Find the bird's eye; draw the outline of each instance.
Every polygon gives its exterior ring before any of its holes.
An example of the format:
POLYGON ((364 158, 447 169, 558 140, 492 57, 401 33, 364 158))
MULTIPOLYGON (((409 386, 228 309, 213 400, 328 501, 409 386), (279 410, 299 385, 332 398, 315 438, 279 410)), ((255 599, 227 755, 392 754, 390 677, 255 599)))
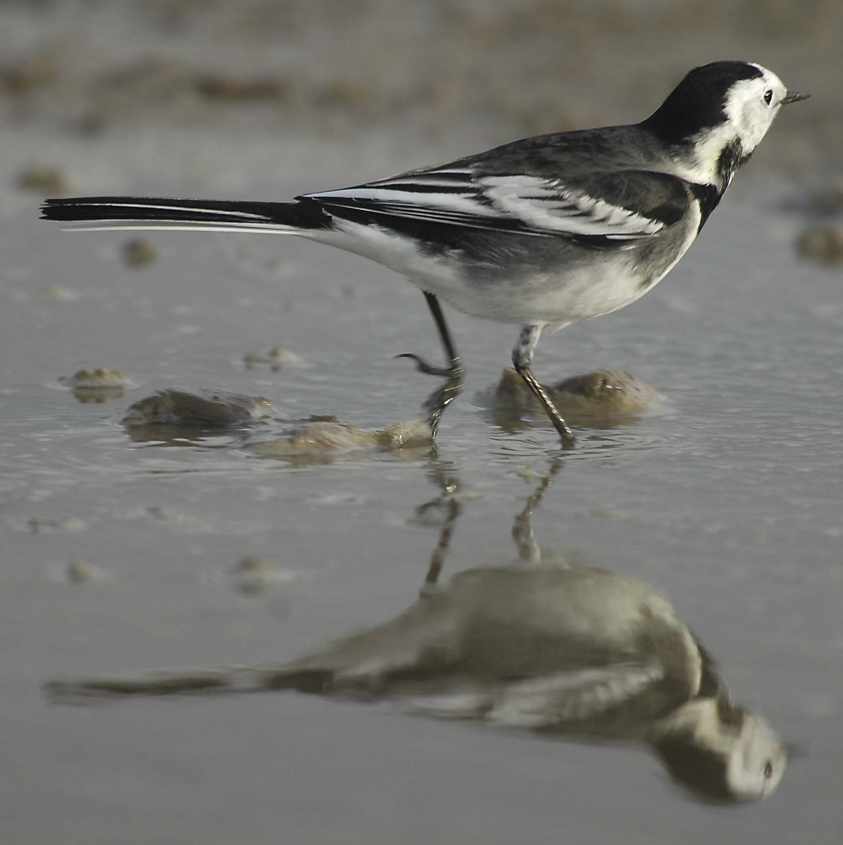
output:
POLYGON ((763 771, 764 778, 768 780, 772 777, 773 771, 773 766, 770 760, 766 761, 764 766, 763 771))
POLYGON ((767 89, 764 93, 763 98, 766 104, 770 106, 773 96, 773 89, 767 89))

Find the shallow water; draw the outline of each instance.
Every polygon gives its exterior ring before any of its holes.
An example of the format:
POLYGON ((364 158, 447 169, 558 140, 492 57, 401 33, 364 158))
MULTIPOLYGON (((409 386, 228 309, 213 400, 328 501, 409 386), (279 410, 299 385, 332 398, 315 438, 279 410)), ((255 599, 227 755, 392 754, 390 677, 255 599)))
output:
MULTIPOLYGON (((716 658, 737 700, 763 713, 786 739, 804 748, 771 800, 735 811, 701 806, 681 794, 654 760, 640 750, 549 742, 513 733, 406 717, 388 707, 339 704, 288 693, 227 699, 134 700, 107 707, 51 707, 39 686, 50 677, 282 661, 352 628, 381 622, 413 601, 440 530, 413 519, 417 506, 437 497, 436 465, 425 453, 355 452, 312 466, 256 458, 237 433, 167 445, 132 441, 118 422, 130 403, 162 387, 210 388, 267 396, 284 419, 327 413, 369 429, 412 417, 434 384, 393 353, 439 354, 434 331, 419 293, 376 265, 302 242, 195 235, 156 235, 161 258, 143 271, 122 265, 119 235, 65 234, 32 221, 32 207, 7 207, 0 239, 4 265, 0 278, 0 533, 3 550, 0 600, 5 776, 2 824, 4 842, 130 842, 431 842, 662 841, 839 842, 843 735, 841 496, 843 345, 840 275, 797 263, 791 246, 797 222, 776 212, 766 197, 743 193, 720 209, 687 259, 654 293, 621 313, 543 339, 535 368, 548 382, 600 367, 623 367, 658 388, 665 401, 658 411, 616 429, 583 429, 535 516, 535 534, 546 550, 640 578, 666 593, 716 658), (136 386, 114 402, 81 405, 57 380, 83 367, 120 367, 136 386), (246 553, 273 559, 283 574, 256 595, 239 591, 230 570, 246 553), (304 357, 303 368, 246 370, 242 356, 280 343, 304 357), (71 585, 64 574, 70 560, 88 560, 102 577, 71 585)), ((511 522, 558 451, 553 430, 542 421, 514 433, 496 428, 480 397, 508 362, 515 329, 448 314, 469 373, 465 395, 444 415, 438 458, 460 485, 463 506, 445 571, 515 560, 511 522)))

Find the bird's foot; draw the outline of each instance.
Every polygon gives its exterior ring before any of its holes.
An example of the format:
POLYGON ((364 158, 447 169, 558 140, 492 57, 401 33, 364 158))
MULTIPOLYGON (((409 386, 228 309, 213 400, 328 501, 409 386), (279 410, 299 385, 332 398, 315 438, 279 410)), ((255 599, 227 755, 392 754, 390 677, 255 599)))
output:
POLYGON ((434 366, 419 356, 411 353, 403 353, 395 358, 407 358, 413 360, 418 371, 425 374, 437 376, 445 379, 444 383, 431 394, 423 404, 424 409, 428 412, 428 421, 435 439, 443 412, 461 393, 464 381, 464 370, 458 357, 452 359, 446 367, 434 366))
POLYGON ((461 368, 448 377, 445 382, 428 397, 423 406, 428 412, 428 421, 435 439, 438 430, 442 415, 447 407, 457 398, 462 391, 463 383, 463 374, 461 368))
POLYGON ((416 368, 419 372, 426 374, 450 379, 458 374, 462 377, 463 373, 463 369, 458 360, 452 362, 446 367, 440 367, 431 364, 421 357, 412 353, 403 353, 395 356, 395 358, 406 358, 415 362, 416 368))

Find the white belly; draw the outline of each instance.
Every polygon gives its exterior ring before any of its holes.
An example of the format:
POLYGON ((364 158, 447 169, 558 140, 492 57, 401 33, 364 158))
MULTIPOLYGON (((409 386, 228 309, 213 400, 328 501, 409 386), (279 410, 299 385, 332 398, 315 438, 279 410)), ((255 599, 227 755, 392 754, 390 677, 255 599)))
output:
POLYGON ((371 259, 403 275, 415 286, 438 296, 456 309, 473 316, 504 322, 565 324, 613 312, 633 302, 645 294, 673 268, 697 236, 698 219, 688 220, 687 235, 672 261, 657 273, 647 273, 636 266, 634 251, 595 251, 593 262, 582 261, 543 272, 530 271, 527 275, 502 277, 497 267, 489 284, 467 277, 458 253, 429 254, 419 249, 415 241, 384 228, 335 219, 335 230, 310 234, 314 239, 371 259))

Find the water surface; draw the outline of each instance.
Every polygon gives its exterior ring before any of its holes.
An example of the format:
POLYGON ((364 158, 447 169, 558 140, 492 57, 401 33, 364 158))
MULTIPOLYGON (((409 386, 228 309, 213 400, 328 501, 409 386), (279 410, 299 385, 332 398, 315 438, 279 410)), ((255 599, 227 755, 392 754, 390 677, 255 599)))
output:
MULTIPOLYGON (((419 293, 376 265, 302 242, 196 235, 156 235, 161 259, 142 272, 122 266, 119 235, 65 234, 33 220, 33 205, 16 201, 5 211, 0 279, 0 530, 3 552, 0 610, 5 768, 1 821, 6 842, 127 842, 431 842, 664 841, 837 842, 841 818, 843 672, 841 517, 843 325, 839 275, 798 263, 791 248, 797 221, 777 213, 766 197, 746 191, 720 209, 682 265, 654 292, 623 312, 544 338, 535 371, 549 381, 600 367, 622 367, 655 386, 665 398, 661 410, 618 429, 583 430, 535 516, 536 538, 549 552, 640 578, 666 593, 715 656, 736 697, 762 713, 807 755, 793 761, 776 796, 734 811, 697 805, 673 786, 656 761, 637 749, 573 745, 488 729, 409 718, 385 706, 342 705, 288 693, 227 699, 136 700, 105 707, 53 707, 40 694, 48 677, 283 661, 350 629, 384 620, 413 601, 440 531, 413 518, 417 507, 440 494, 430 456, 360 452, 310 466, 258 459, 234 433, 169 447, 131 440, 118 422, 129 403, 161 387, 213 388, 268 396, 284 418, 328 413, 370 429, 413 417, 434 383, 391 355, 402 352, 438 356, 435 333, 419 293), (57 380, 83 366, 120 367, 138 386, 109 404, 80 404, 57 380), (239 592, 230 569, 246 553, 273 559, 285 575, 256 596, 239 592), (305 358, 303 368, 246 370, 241 356, 281 343, 305 358), (69 585, 63 573, 70 560, 88 560, 104 577, 69 585)), ((515 329, 448 314, 468 370, 466 393, 444 416, 438 453, 464 502, 444 572, 513 561, 511 522, 558 451, 553 430, 541 420, 515 433, 496 428, 479 398, 508 362, 515 329)))

